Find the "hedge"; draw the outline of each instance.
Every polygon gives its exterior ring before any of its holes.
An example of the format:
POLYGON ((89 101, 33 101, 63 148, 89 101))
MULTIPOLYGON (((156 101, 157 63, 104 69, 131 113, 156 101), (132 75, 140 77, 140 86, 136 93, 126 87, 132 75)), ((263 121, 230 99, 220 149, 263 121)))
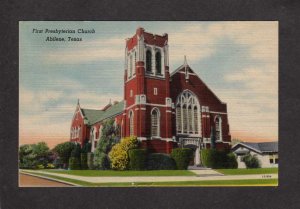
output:
POLYGON ((176 169, 176 165, 175 162, 169 155, 160 153, 152 153, 147 156, 146 165, 146 169, 149 170, 172 170, 176 169))
POLYGON ((87 164, 89 170, 90 168, 90 170, 94 169, 93 162, 94 154, 91 152, 87 154, 87 164))
POLYGON ((182 170, 186 170, 188 167, 190 161, 193 155, 193 153, 191 149, 187 148, 174 148, 171 153, 171 157, 175 160, 176 166, 177 169, 182 170))
POLYGON ((80 157, 81 155, 81 169, 85 170, 88 169, 87 160, 87 153, 81 153, 80 157))
POLYGON ((222 151, 224 150, 219 151, 215 149, 204 149, 200 151, 200 152, 202 163, 204 166, 216 169, 219 168, 237 168, 238 166, 238 164, 236 158, 234 154, 227 151, 222 151))
POLYGON ((76 157, 70 157, 69 160, 69 169, 72 170, 80 170, 81 166, 80 168, 80 159, 76 157))
POLYGON ((144 149, 132 149, 128 151, 129 159, 129 168, 133 170, 143 170, 145 169, 146 155, 146 150, 144 149))

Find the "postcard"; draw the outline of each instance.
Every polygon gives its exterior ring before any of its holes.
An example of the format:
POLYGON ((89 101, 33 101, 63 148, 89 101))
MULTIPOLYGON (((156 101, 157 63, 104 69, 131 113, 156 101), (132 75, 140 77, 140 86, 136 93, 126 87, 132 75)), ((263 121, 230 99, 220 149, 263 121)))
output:
POLYGON ((19 21, 19 187, 165 187, 278 186, 278 21, 19 21))

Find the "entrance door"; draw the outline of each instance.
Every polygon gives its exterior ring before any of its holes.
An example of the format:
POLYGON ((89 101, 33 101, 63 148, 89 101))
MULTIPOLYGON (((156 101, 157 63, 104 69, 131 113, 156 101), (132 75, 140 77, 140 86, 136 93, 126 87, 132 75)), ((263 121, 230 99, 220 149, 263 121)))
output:
POLYGON ((196 165, 196 154, 197 146, 195 145, 185 145, 184 148, 188 148, 192 150, 192 157, 189 163, 190 166, 192 166, 196 165))

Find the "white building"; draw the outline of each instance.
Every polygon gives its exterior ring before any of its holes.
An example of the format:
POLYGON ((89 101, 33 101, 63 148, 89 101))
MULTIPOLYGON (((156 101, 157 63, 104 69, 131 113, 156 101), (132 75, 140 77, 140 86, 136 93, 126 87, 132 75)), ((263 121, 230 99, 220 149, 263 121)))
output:
POLYGON ((264 142, 256 143, 244 142, 240 142, 233 146, 232 149, 233 153, 237 156, 238 166, 238 168, 246 168, 246 166, 244 162, 242 162, 242 157, 248 154, 255 156, 259 159, 262 168, 278 167, 278 142, 264 142))

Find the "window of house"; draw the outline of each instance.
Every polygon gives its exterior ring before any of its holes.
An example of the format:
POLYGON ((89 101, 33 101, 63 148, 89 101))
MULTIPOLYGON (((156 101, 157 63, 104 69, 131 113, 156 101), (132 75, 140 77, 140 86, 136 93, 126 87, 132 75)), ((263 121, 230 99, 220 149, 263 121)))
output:
POLYGON ((177 98, 176 105, 176 125, 177 133, 192 134, 199 134, 199 123, 201 122, 199 119, 199 115, 198 111, 200 110, 200 106, 197 98, 192 92, 188 91, 184 91, 184 92, 180 94, 177 98))
POLYGON ((155 55, 156 65, 156 74, 161 75, 161 54, 158 50, 158 53, 157 51, 155 55))
POLYGON ((129 119, 130 131, 129 129, 130 133, 130 136, 133 136, 134 134, 134 117, 132 109, 129 114, 129 119))
POLYGON ((133 90, 130 90, 130 97, 133 97, 133 90))
POLYGON ((154 88, 154 95, 157 95, 158 91, 157 92, 157 88, 154 88))
POLYGON ((278 158, 275 158, 275 164, 278 164, 278 158))
POLYGON ((152 54, 150 50, 147 50, 146 55, 146 72, 150 73, 152 70, 152 62, 151 64, 152 60, 152 54))
POLYGON ((154 108, 151 113, 151 136, 157 137, 158 135, 159 137, 159 110, 156 108, 154 108))
POLYGON ((270 161, 271 164, 275 163, 274 162, 273 158, 271 158, 270 161))
POLYGON ((220 116, 216 116, 215 121, 216 138, 217 141, 222 141, 222 121, 220 116))

